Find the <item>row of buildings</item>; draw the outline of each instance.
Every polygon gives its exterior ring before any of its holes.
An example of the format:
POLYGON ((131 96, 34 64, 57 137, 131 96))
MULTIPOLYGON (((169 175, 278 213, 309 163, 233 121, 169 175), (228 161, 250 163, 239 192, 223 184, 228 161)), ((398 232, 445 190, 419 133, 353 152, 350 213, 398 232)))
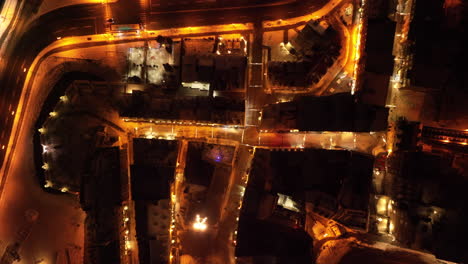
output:
POLYGON ((244 100, 221 97, 183 97, 179 98, 163 97, 153 97, 149 94, 144 92, 134 92, 130 95, 125 95, 122 99, 121 116, 128 118, 144 118, 174 120, 189 120, 212 123, 225 124, 243 124, 244 120, 244 100))
POLYGON ((282 47, 297 57, 297 61, 288 61, 284 62, 276 61, 268 61, 268 73, 269 87, 274 90, 293 90, 304 91, 312 85, 318 83, 335 61, 340 53, 341 45, 338 33, 324 20, 317 21, 312 20, 307 23, 303 29, 299 31, 296 37, 286 44, 281 43, 282 47))
POLYGON ((370 225, 369 231, 388 235, 405 247, 432 252, 438 258, 460 261, 463 257, 462 250, 457 239, 448 239, 468 231, 462 223, 467 219, 463 212, 466 208, 463 196, 467 183, 464 177, 466 170, 462 164, 466 162, 466 146, 457 142, 449 143, 448 136, 456 137, 461 140, 466 140, 468 133, 459 131, 428 128, 417 122, 410 122, 404 119, 400 119, 397 124, 397 140, 390 155, 382 160, 384 166, 375 166, 374 172, 373 191, 376 199, 371 199, 370 225), (435 134, 439 135, 440 139, 435 138, 435 134))
POLYGON ((150 89, 165 94, 176 94, 180 96, 213 96, 215 92, 225 92, 243 95, 245 83, 245 76, 247 68, 247 41, 241 36, 236 38, 209 37, 211 38, 185 38, 167 43, 159 43, 154 47, 130 48, 128 54, 128 63, 127 82, 147 85, 143 90, 150 89))
POLYGON ((293 152, 271 149, 257 149, 253 161, 241 211, 237 240, 236 255, 240 263, 310 263, 312 259, 312 232, 313 226, 309 225, 311 215, 315 214, 338 222, 346 226, 360 230, 366 230, 373 161, 372 157, 353 152, 338 150, 308 149, 293 152))
POLYGON ((360 132, 383 131, 387 129, 388 108, 363 103, 358 101, 359 98, 348 93, 342 93, 329 96, 313 97, 315 96, 302 96, 293 101, 273 104, 268 105, 263 108, 260 129, 272 131, 288 131, 292 130, 305 131, 337 131, 360 132))

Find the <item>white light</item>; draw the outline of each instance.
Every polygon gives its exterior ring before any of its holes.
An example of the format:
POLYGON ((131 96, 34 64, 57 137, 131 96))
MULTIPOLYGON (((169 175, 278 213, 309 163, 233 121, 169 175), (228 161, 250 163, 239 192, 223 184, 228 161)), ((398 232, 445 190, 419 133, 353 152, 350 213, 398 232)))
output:
POLYGON ((207 223, 206 225, 207 217, 201 218, 200 215, 196 215, 196 217, 195 221, 193 225, 194 230, 201 231, 205 231, 207 228, 207 223))
POLYGON ((49 169, 49 165, 46 163, 44 163, 42 167, 42 169, 47 170, 49 169))
POLYGON ((64 102, 67 102, 68 101, 68 97, 64 95, 65 96, 60 96, 60 100, 64 102))
POLYGON ((56 117, 58 113, 54 111, 52 112, 51 112, 48 114, 52 117, 56 117))
POLYGON ((62 187, 60 190, 60 191, 65 193, 66 191, 67 193, 68 189, 67 187, 62 187))
POLYGON ((49 151, 49 147, 45 145, 42 145, 43 150, 43 154, 48 152, 49 151))
POLYGON ((155 133, 151 131, 152 132, 146 132, 145 134, 145 138, 148 139, 154 139, 155 138, 155 134, 157 133, 155 133))

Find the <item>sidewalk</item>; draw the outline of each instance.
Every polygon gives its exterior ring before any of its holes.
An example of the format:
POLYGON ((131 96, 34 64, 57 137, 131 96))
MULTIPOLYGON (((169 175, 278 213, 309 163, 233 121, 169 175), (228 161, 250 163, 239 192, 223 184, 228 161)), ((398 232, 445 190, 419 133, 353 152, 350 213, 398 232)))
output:
POLYGON ((34 19, 45 14, 54 10, 57 9, 68 6, 83 4, 101 4, 118 2, 118 0, 65 0, 67 1, 61 0, 44 0, 40 6, 38 11, 33 18, 34 19))
POLYGON ((15 18, 18 5, 18 1, 16 0, 6 0, 1 11, 0 16, 0 41, 1 45, 0 50, 0 57, 3 57, 4 49, 5 49, 7 45, 6 44, 8 41, 9 34, 12 22, 14 22, 13 19, 15 18))
POLYGON ((13 18, 17 4, 17 0, 6 0, 1 11, 0 16, 0 39, 3 39, 3 36, 5 32, 10 24, 13 18))

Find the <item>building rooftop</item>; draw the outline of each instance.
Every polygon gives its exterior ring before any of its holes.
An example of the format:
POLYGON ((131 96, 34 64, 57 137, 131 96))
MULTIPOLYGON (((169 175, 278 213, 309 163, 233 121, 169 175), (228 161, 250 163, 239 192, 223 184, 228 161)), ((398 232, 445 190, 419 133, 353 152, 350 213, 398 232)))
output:
POLYGON ((351 217, 346 210, 350 210, 354 212, 367 212, 369 199, 373 165, 373 157, 353 152, 341 150, 307 149, 298 152, 280 151, 265 149, 257 149, 250 174, 249 184, 246 189, 242 209, 242 215, 251 217, 255 217, 268 211, 265 207, 265 198, 271 195, 287 195, 300 204, 311 203, 313 210, 319 213, 329 211, 333 214, 338 214, 339 210, 344 210, 342 219, 334 219, 352 227, 365 228, 365 218, 359 213, 359 219, 351 217))
POLYGON ((241 216, 239 223, 237 242, 235 253, 236 257, 259 256, 274 256, 279 261, 276 263, 288 263, 295 264, 312 263, 311 249, 312 245, 312 239, 303 229, 293 229, 269 222, 241 216))
POLYGON ((210 185, 214 170, 215 170, 215 165, 203 159, 203 152, 205 147, 205 143, 189 142, 187 153, 187 158, 185 170, 186 179, 187 183, 192 184, 201 185, 207 187, 210 185))
POLYGON ((156 139, 134 138, 133 141, 133 148, 134 164, 139 165, 145 165, 163 167, 170 167, 175 168, 178 151, 178 142, 174 140, 160 140, 156 139))
POLYGON ((382 131, 387 129, 387 122, 388 110, 384 107, 355 102, 356 98, 348 93, 342 93, 329 96, 316 97, 310 96, 301 96, 297 100, 289 102, 268 105, 263 108, 262 118, 260 128, 266 130, 286 130, 297 129, 301 131, 338 131, 359 132, 382 131))
POLYGON ((374 73, 390 75, 393 73, 393 65, 394 57, 392 53, 393 51, 393 43, 396 23, 388 19, 370 19, 367 26, 366 45, 365 50, 367 54, 365 70, 374 73))
POLYGON ((185 120, 204 121, 221 124, 242 124, 244 121, 244 105, 245 103, 243 99, 235 99, 223 97, 168 97, 152 97, 148 94, 141 92, 135 92, 130 96, 124 97, 123 106, 121 112, 121 116, 130 118, 135 117, 139 118, 177 120, 185 120))
POLYGON ((152 201, 169 198, 170 192, 170 184, 173 180, 178 150, 178 143, 175 141, 151 139, 134 138, 133 141, 133 153, 134 164, 130 166, 132 193, 133 200, 152 200, 152 201))

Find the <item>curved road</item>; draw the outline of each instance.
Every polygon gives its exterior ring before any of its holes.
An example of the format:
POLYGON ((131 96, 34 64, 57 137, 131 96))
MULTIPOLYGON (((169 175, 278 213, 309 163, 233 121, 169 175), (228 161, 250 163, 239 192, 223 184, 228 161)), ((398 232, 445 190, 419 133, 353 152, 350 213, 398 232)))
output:
MULTIPOLYGON (((105 32, 104 21, 104 9, 102 4, 88 4, 61 8, 53 11, 42 16, 33 22, 17 41, 10 54, 10 59, 7 63, 5 72, 1 73, 0 80, 0 126, 0 162, 3 166, 7 145, 9 141, 14 119, 28 68, 40 51, 59 37, 99 34, 105 32)), ((227 8, 221 12, 220 8, 204 10, 156 12, 147 12, 147 29, 158 29, 219 24, 240 23, 276 19, 284 19, 304 15, 319 9, 328 1, 324 0, 307 0, 309 1, 287 2, 282 5, 227 8)), ((111 9, 114 14, 121 13, 117 11, 123 8, 131 1, 121 0, 111 5, 111 9)), ((135 12, 142 16, 141 11, 137 9, 133 13, 127 12, 128 17, 135 17, 135 12)), ((122 17, 115 17, 117 21, 131 22, 122 17)), ((0 185, 0 194, 4 183, 6 177, 2 177, 0 185)))

